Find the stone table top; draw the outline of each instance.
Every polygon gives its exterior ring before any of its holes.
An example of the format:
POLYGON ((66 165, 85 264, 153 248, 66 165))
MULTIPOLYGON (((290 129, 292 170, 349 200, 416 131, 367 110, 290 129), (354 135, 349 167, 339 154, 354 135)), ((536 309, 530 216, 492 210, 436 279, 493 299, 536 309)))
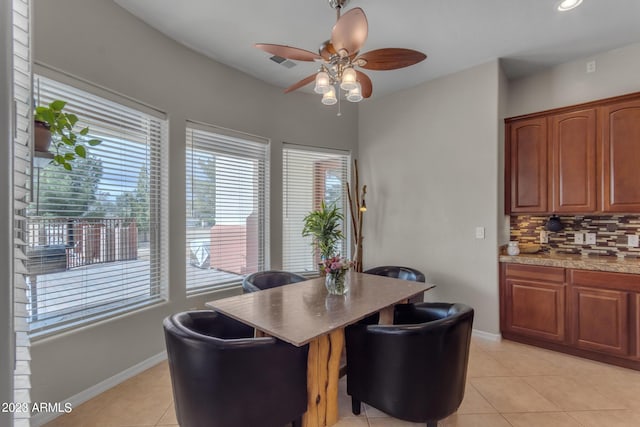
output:
POLYGON ((318 337, 343 327, 434 287, 432 284, 409 281, 362 273, 349 273, 350 289, 344 296, 329 295, 324 284, 324 278, 318 278, 292 284, 213 301, 206 303, 208 307, 251 326, 265 333, 297 346, 303 345, 318 337))

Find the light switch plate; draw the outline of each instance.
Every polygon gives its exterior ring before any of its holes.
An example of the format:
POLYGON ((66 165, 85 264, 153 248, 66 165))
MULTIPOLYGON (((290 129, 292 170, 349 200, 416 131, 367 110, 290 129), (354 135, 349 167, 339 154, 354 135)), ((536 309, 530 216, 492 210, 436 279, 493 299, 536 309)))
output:
POLYGON ((639 236, 637 235, 628 235, 628 247, 638 247, 639 245, 639 236))
POLYGON ((475 238, 478 239, 484 239, 485 237, 485 228, 480 226, 475 228, 475 238))
POLYGON ((584 244, 584 234, 582 233, 575 233, 574 238, 574 243, 577 244, 584 244))
POLYGON ((596 233, 587 233, 586 232, 585 237, 586 244, 591 245, 595 245, 596 243, 596 233))

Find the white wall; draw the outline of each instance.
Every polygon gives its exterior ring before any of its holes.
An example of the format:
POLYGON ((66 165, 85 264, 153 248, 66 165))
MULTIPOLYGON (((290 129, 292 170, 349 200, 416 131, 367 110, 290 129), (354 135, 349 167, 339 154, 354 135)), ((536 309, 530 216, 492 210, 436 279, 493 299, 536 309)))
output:
POLYGON ((640 42, 589 57, 565 63, 529 77, 511 81, 509 85, 508 106, 507 116, 511 117, 605 98, 640 91, 640 42), (596 60, 596 73, 586 73, 586 62, 596 60))
POLYGON ((195 307, 202 307, 204 302, 222 296, 210 294, 189 299, 185 298, 185 179, 184 175, 185 119, 191 119, 271 138, 271 267, 279 267, 281 256, 281 232, 282 142, 347 149, 357 150, 357 110, 355 106, 343 106, 343 117, 336 117, 336 109, 323 106, 318 97, 302 93, 282 94, 282 89, 265 84, 187 49, 152 29, 109 0, 34 0, 34 59, 131 97, 168 113, 170 121, 170 301, 166 304, 37 342, 33 346, 32 363, 33 401, 62 401, 164 350, 161 321, 168 314, 195 307))
POLYGON ((497 245, 498 241, 498 187, 502 166, 498 161, 499 120, 498 111, 499 63, 496 61, 428 82, 414 88, 361 104, 359 126, 359 154, 362 182, 368 186, 368 193, 364 235, 364 257, 365 269, 377 265, 404 265, 418 268, 438 287, 428 293, 428 300, 456 301, 469 304, 477 310, 474 328, 495 334, 499 330, 497 245), (475 226, 486 227, 486 237, 483 241, 474 238, 475 226))

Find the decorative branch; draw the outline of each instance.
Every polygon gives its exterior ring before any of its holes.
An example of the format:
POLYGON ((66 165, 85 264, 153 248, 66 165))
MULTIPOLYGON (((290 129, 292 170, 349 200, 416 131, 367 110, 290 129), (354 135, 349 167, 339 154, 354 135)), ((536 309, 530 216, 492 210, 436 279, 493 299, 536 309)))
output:
POLYGON ((354 160, 354 173, 355 185, 352 193, 349 183, 347 183, 347 192, 350 214, 352 222, 355 251, 354 262, 354 270, 357 272, 363 272, 363 237, 362 232, 364 212, 367 210, 365 198, 366 194, 366 184, 360 190, 359 183, 359 177, 357 160, 354 160), (355 194, 355 199, 351 196, 355 194))

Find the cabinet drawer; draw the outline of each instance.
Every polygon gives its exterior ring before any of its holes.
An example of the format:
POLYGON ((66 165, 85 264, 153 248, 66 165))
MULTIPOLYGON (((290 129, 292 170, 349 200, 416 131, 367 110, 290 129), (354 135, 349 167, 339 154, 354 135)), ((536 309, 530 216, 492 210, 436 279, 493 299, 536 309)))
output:
POLYGON ((537 266, 517 264, 507 263, 505 268, 506 278, 518 278, 539 281, 564 283, 565 279, 565 268, 553 267, 537 266))
POLYGON ((620 290, 634 292, 640 292, 640 275, 635 274, 619 273, 569 269, 567 272, 567 280, 571 285, 578 286, 596 287, 602 289, 620 290))

